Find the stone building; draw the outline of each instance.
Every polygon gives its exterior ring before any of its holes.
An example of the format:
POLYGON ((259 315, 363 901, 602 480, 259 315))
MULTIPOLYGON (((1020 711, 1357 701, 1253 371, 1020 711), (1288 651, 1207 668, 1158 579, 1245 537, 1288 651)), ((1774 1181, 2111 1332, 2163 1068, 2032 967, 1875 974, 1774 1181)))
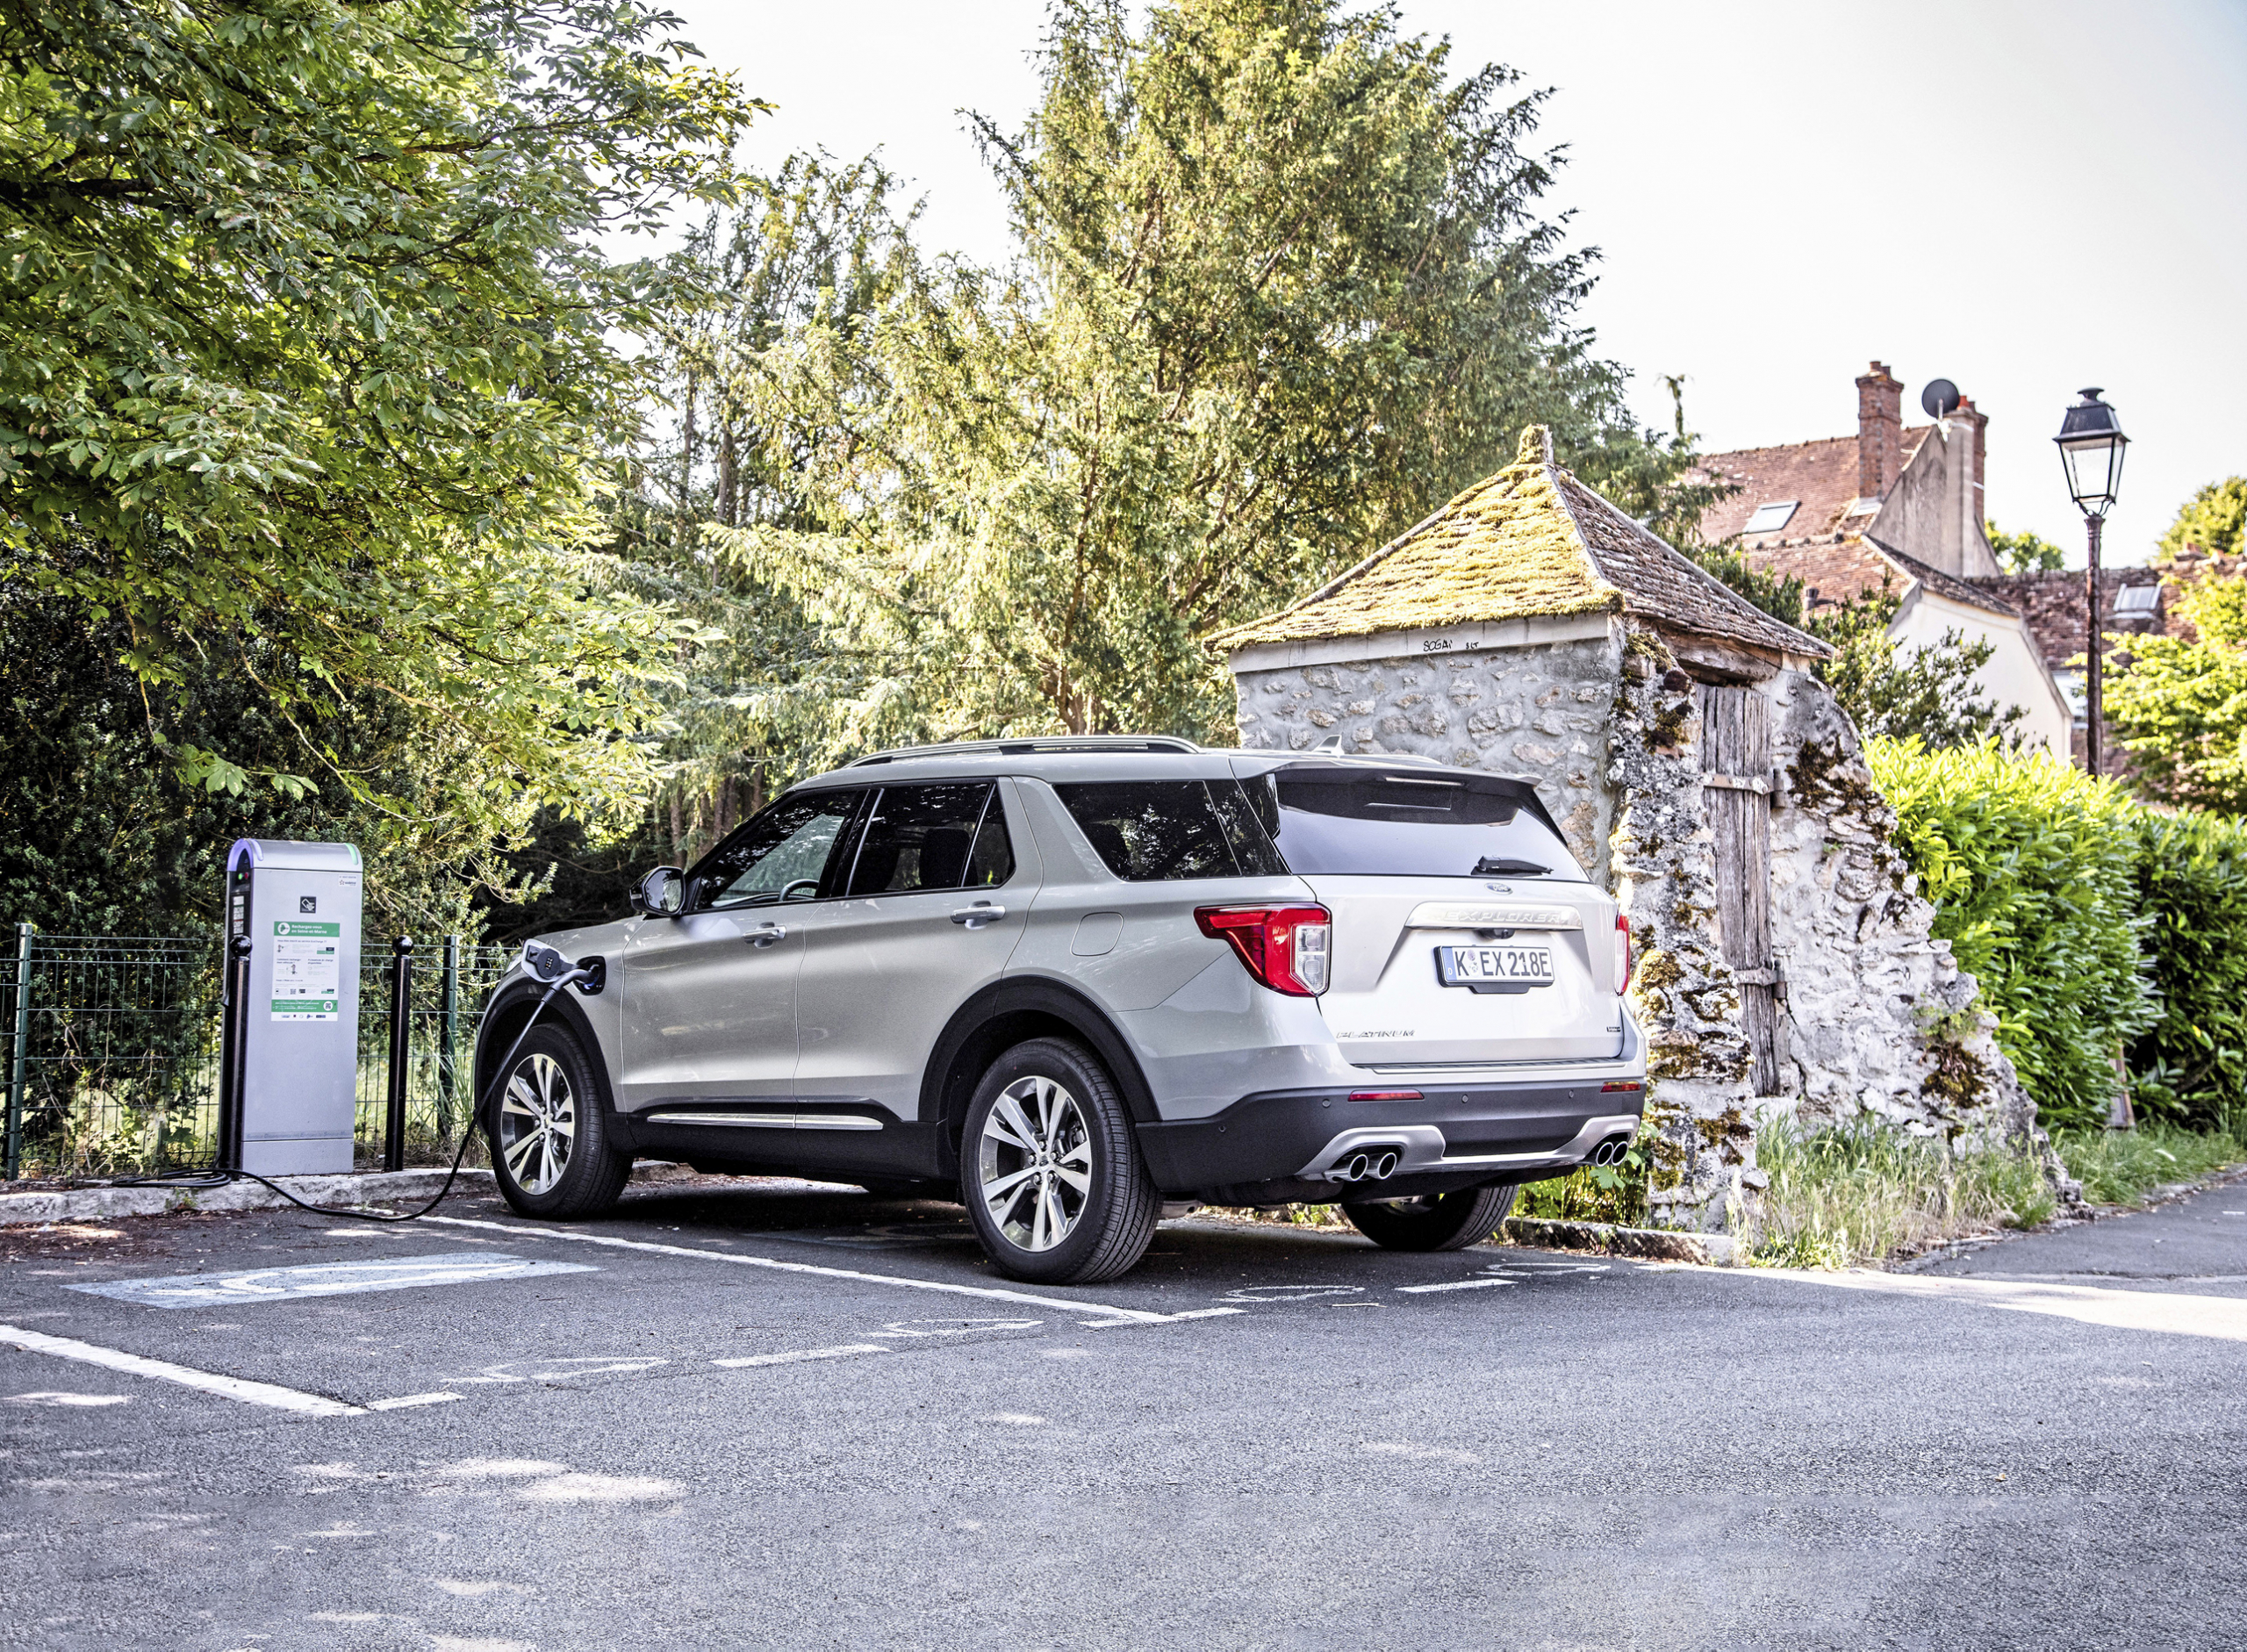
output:
POLYGON ((1525 432, 1517 460, 1332 582, 1284 610, 1221 636, 1237 685, 1239 738, 1247 747, 1411 752, 1533 780, 1590 874, 1614 892, 1631 923, 1640 960, 1631 995, 1650 1039, 1650 1202, 1655 1221, 1710 1232, 1751 1228, 1766 1178, 1756 1164, 1757 1129, 1775 1109, 1815 1124, 1875 1115, 1920 1131, 2016 1135, 2034 1131, 2034 1110, 1976 1006, 1976 987, 1929 932, 1933 914, 1890 841, 1895 818, 1874 787, 1852 724, 1809 670, 1826 646, 1747 604, 1554 462, 1546 432, 1525 432))

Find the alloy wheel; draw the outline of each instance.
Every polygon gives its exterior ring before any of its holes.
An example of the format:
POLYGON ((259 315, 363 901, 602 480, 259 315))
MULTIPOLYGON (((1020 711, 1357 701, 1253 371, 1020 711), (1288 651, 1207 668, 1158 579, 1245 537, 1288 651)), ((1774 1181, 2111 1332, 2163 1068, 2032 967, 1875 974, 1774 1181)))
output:
POLYGON ((538 1195, 549 1191, 568 1169, 576 1134, 575 1097, 564 1067, 550 1055, 536 1052, 518 1063, 503 1094, 499 1120, 500 1152, 511 1177, 526 1194, 538 1195))
POLYGON ((1012 1243, 1024 1251, 1044 1252, 1061 1243, 1079 1223, 1089 1200, 1092 1183, 1091 1148, 1084 1116, 1074 1095, 1051 1078, 1034 1074, 1016 1081, 1001 1092, 986 1116, 978 1147, 979 1189, 995 1226, 1012 1243))

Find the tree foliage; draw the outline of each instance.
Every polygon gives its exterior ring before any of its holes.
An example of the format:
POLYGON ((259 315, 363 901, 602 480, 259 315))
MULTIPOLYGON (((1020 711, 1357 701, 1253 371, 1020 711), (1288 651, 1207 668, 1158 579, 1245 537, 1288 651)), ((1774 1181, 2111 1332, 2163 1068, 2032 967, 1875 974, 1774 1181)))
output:
POLYGON ((671 853, 684 858, 795 778, 825 742, 834 708, 867 693, 869 674, 863 654, 825 637, 795 598, 752 577, 738 558, 715 550, 708 530, 815 531, 820 525, 801 478, 822 466, 827 445, 853 434, 830 410, 872 406, 887 391, 863 348, 863 335, 920 276, 910 239, 913 212, 894 206, 895 181, 872 159, 840 166, 822 157, 793 156, 772 177, 745 179, 742 207, 701 226, 682 255, 699 300, 664 317, 657 341, 657 391, 671 417, 664 439, 645 449, 616 512, 616 545, 635 591, 700 622, 703 636, 680 653, 677 679, 660 691, 670 720, 657 803, 671 853), (820 387, 808 405, 793 392, 808 377, 820 387))
POLYGON ((2103 1126, 2116 1088, 2115 1060, 2124 1042, 2156 1026, 2160 1009, 2140 943, 2151 921, 2140 909, 2137 809, 2117 784, 2087 776, 2046 752, 2023 757, 1992 742, 1930 752, 1914 740, 1868 740, 1866 755, 1878 788, 1899 816, 1899 846, 1918 876, 1920 894, 1938 908, 1933 934, 1950 942, 1959 966, 1980 983, 1983 1003, 1999 1017, 1996 1036, 2049 1125, 2103 1126))
POLYGON ((2170 614, 2191 628, 2188 636, 2134 636, 2111 639, 2129 649, 2129 658, 2113 664, 2103 693, 2103 710, 2129 756, 2142 791, 2166 803, 2204 807, 2233 815, 2247 815, 2247 570, 2226 575, 2213 571, 2170 585, 2170 614))
POLYGON ((665 668, 674 640, 661 615, 610 587, 582 550, 607 455, 633 426, 636 379, 609 332, 645 320, 664 292, 655 265, 604 257, 594 235, 654 226, 669 201, 726 194, 731 140, 753 107, 728 79, 687 63, 664 18, 635 1, 62 0, 0 12, 0 535, 9 573, 107 626, 183 775, 233 791, 261 766, 293 791, 332 783, 374 802, 372 773, 327 734, 327 707, 379 700, 420 719, 477 765, 455 802, 496 821, 521 791, 580 808, 629 783, 639 765, 629 735, 652 713, 645 679, 665 668), (166 695, 227 670, 246 675, 295 741, 247 751, 205 745, 156 717, 166 695))
POLYGON ((1999 705, 1977 693, 1972 679, 1995 652, 1987 641, 1970 641, 1952 628, 1934 646, 1901 653, 1889 634, 1901 600, 1885 577, 1881 585, 1808 617, 1805 628, 1836 650, 1834 656, 1814 668, 1864 736, 1913 740, 1930 751, 1971 746, 1992 740, 2018 745, 2021 707, 1999 705))
POLYGON ((2001 565, 2011 574, 2058 571, 2065 565, 2063 549, 2040 537, 2032 530, 2006 532, 1992 520, 1985 523, 1986 536, 2001 565))
POLYGON ((1734 542, 1689 552, 1700 567, 1755 607, 1787 624, 1801 627, 1805 622, 1805 582, 1799 577, 1778 574, 1752 566, 1734 542))
POLYGON ((2190 547, 2210 556, 2238 555, 2247 549, 2247 478, 2234 476, 2203 486, 2180 507, 2178 514, 2157 544, 2156 562, 2169 562, 2190 547))
POLYGON ((304 697, 295 717, 362 782, 356 790, 325 775, 293 789, 253 786, 236 793, 183 782, 168 754, 144 737, 149 716, 185 741, 238 753, 246 763, 277 767, 300 751, 301 729, 282 714, 262 684, 290 681, 299 668, 271 641, 242 633, 211 639, 205 656, 177 680, 147 685, 119 662, 131 644, 122 619, 92 620, 76 602, 18 580, 0 580, 0 654, 10 664, 0 696, 0 923, 32 922, 51 933, 192 934, 219 920, 226 849, 236 837, 349 841, 363 849, 370 929, 426 934, 474 929, 469 901, 477 885, 518 895, 529 880, 489 858, 488 815, 456 795, 476 767, 460 741, 385 695, 304 697))
POLYGON ((2204 1129, 2247 1125, 2247 822, 2193 810, 2171 815, 2143 809, 2139 816, 2138 908, 2151 922, 2145 939, 2161 1005, 2160 1019, 2132 1042, 2129 1052, 2134 1105, 2139 1113, 2204 1129))
POLYGON ((1127 7, 1065 0, 1051 13, 1039 105, 1019 133, 979 118, 976 129, 1010 206, 1019 258, 999 272, 947 260, 894 265, 894 290, 865 313, 815 315, 758 354, 745 422, 783 442, 792 492, 785 512, 710 531, 707 541, 815 625, 834 668, 793 693, 823 700, 824 751, 965 733, 1141 729, 1212 734, 1229 729, 1231 696, 1202 641, 1216 629, 1291 600, 1500 464, 1522 425, 1546 422, 1569 462, 1640 515, 1659 511, 1681 456, 1627 417, 1620 374, 1571 319, 1591 283, 1591 253, 1563 248, 1561 223, 1538 215, 1557 157, 1530 152, 1540 100, 1496 66, 1454 81, 1446 47, 1401 35, 1390 11, 1349 16, 1328 0, 1174 0, 1136 29, 1127 7))

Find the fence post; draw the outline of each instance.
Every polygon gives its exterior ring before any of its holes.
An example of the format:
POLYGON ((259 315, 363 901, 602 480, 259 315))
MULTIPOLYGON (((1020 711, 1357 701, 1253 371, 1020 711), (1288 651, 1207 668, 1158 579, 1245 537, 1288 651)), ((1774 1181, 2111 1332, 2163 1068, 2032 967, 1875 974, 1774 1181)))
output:
POLYGON ((410 1031, 413 940, 402 935, 393 941, 388 1082, 384 1160, 384 1170, 396 1172, 403 1169, 410 1053, 410 1031))
POLYGON ((25 921, 18 925, 18 942, 14 997, 14 1024, 5 1107, 4 1179, 16 1181, 20 1170, 22 1114, 26 1067, 30 1000, 30 966, 33 925, 25 921))
POLYGON ((442 957, 442 983, 438 1081, 444 1128, 448 1140, 453 1126, 455 1095, 461 937, 455 933, 445 937, 442 957))

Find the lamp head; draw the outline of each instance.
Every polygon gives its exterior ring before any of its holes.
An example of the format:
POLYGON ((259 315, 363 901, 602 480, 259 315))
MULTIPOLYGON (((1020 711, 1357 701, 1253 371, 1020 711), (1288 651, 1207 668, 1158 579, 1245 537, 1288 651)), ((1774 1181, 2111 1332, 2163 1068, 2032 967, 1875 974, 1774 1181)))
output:
POLYGON ((2062 430, 2054 439, 2060 449, 2071 497, 2086 516, 2102 520, 2116 500, 2127 443, 2115 409, 2103 400, 2100 388, 2083 389, 2078 403, 2065 411, 2062 430))

